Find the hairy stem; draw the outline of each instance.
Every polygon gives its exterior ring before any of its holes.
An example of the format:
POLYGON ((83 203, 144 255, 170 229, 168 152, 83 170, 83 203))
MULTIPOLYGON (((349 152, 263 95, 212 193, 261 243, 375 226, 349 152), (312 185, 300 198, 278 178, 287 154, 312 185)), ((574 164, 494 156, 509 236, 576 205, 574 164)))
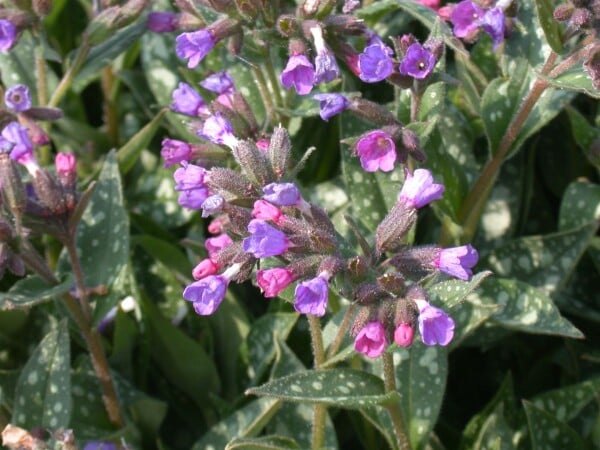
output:
MULTIPOLYGON (((398 441, 400 450, 411 450, 411 446, 403 416, 399 402, 395 402, 387 406, 393 425, 395 435, 398 441)), ((383 365, 384 385, 386 393, 396 391, 395 371, 394 370, 393 354, 389 353, 385 353, 382 355, 383 365)))
MULTIPOLYGON (((320 322, 318 317, 308 314, 307 317, 310 331, 313 353, 314 368, 319 369, 325 360, 325 355, 323 343, 322 332, 320 322)), ((319 449, 324 446, 325 436, 325 427, 327 412, 326 406, 321 404, 314 405, 312 437, 312 449, 319 449)))
POLYGON ((255 81, 259 89, 260 94, 264 104, 269 124, 275 124, 275 114, 274 107, 272 102, 270 93, 268 87, 267 82, 262 71, 260 67, 252 65, 252 69, 255 79, 255 81))
MULTIPOLYGON (((264 65, 269 81, 274 98, 276 107, 280 108, 284 108, 284 102, 282 97, 280 88, 280 84, 277 78, 272 62, 272 58, 267 58, 264 65)), ((285 115, 277 113, 276 115, 281 123, 282 127, 287 127, 288 121, 289 123, 289 118, 285 115)))
POLYGON ((350 325, 354 309, 355 304, 351 304, 348 308, 340 324, 338 331, 329 348, 327 353, 327 357, 330 358, 336 354, 340 347, 347 332, 350 325))

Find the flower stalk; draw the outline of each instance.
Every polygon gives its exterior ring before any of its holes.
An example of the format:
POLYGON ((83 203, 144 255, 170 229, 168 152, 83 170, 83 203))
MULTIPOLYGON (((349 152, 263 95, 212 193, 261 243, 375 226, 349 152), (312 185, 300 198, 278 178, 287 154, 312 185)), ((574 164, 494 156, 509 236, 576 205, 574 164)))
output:
MULTIPOLYGON (((399 402, 394 402, 393 404, 387 405, 387 408, 393 424, 394 432, 398 442, 400 450, 411 450, 410 440, 407 434, 406 427, 399 402)), ((393 357, 393 353, 385 353, 382 355, 384 382, 385 393, 388 393, 396 391, 397 393, 393 357)))

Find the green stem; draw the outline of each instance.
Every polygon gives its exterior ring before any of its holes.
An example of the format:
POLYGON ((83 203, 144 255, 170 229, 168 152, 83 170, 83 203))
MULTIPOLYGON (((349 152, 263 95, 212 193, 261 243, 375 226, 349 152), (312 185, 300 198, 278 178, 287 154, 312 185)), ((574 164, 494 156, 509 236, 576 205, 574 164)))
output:
MULTIPOLYGON (((406 431, 406 427, 399 402, 395 402, 387 406, 393 425, 395 435, 397 439, 400 450, 411 450, 410 440, 406 431)), ((389 353, 384 353, 382 357, 383 365, 384 385, 386 393, 397 391, 396 386, 394 365, 393 358, 393 354, 389 353)))
MULTIPOLYGON (((325 355, 323 343, 322 332, 320 322, 318 317, 308 314, 307 316, 310 332, 313 351, 314 368, 319 369, 325 360, 325 355)), ((319 449, 324 446, 325 438, 325 428, 327 413, 326 405, 321 404, 314 405, 312 437, 312 449, 319 449)))
POLYGON ((46 71, 46 63, 43 57, 43 46, 41 43, 36 47, 35 54, 36 80, 36 85, 38 101, 38 105, 46 105, 48 101, 47 94, 46 71))
POLYGON ((87 293, 87 286, 86 288, 79 257, 77 253, 75 241, 74 237, 70 237, 66 239, 65 245, 71 264, 72 272, 75 278, 75 284, 81 310, 85 318, 86 322, 91 324, 92 320, 92 314, 87 293))
MULTIPOLYGON (((267 58, 264 66, 266 71, 274 98, 275 102, 275 106, 280 109, 284 107, 284 101, 282 95, 281 96, 280 84, 275 73, 271 58, 267 58)), ((289 122, 289 116, 279 113, 277 115, 282 126, 285 128, 289 122)))
MULTIPOLYGON (((538 78, 532 88, 523 101, 517 113, 510 123, 497 150, 485 167, 464 201, 459 212, 458 219, 463 228, 461 242, 470 242, 475 235, 485 205, 496 180, 502 165, 517 137, 533 108, 549 84, 545 80, 538 78)), ((551 52, 541 71, 541 75, 548 75, 552 69, 558 57, 557 53, 551 52)), ((447 245, 451 233, 443 233, 444 240, 439 242, 442 246, 447 245)))
POLYGON ((64 75, 47 105, 53 107, 57 107, 63 97, 71 85, 77 73, 81 67, 91 48, 91 45, 85 36, 84 40, 72 64, 64 75))
POLYGON ((340 347, 342 343, 350 324, 354 310, 355 305, 351 304, 348 308, 340 324, 338 331, 329 348, 327 354, 328 359, 332 357, 336 354, 340 347))
POLYGON ((259 89, 260 94, 266 109, 266 114, 268 118, 268 122, 271 124, 275 123, 274 109, 270 94, 268 88, 267 82, 262 71, 260 67, 253 65, 252 68, 255 77, 255 81, 259 89))

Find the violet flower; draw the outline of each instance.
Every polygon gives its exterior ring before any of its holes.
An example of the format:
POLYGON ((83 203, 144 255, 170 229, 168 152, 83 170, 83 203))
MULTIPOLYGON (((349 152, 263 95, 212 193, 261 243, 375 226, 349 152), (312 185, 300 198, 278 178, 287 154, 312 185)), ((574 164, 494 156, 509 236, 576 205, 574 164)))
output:
POLYGON ((374 172, 378 170, 386 172, 392 171, 397 157, 395 143, 389 134, 381 130, 373 130, 362 135, 356 143, 356 152, 360 159, 361 166, 368 172, 374 172))
POLYGON ((224 298, 228 284, 228 279, 221 275, 210 275, 192 283, 186 287, 183 293, 183 299, 193 302, 193 307, 197 314, 202 315, 211 315, 216 311, 224 298))
POLYGON ((328 121, 332 117, 338 114, 349 107, 350 103, 348 99, 344 96, 340 94, 334 93, 323 93, 314 95, 313 98, 319 101, 320 112, 320 116, 323 120, 328 121))
POLYGON ((31 107, 31 98, 29 90, 27 86, 23 84, 18 84, 8 89, 5 93, 4 98, 5 103, 8 108, 16 112, 21 112, 27 110, 31 107))
POLYGON ((484 14, 484 10, 472 1, 468 0, 464 0, 455 5, 450 18, 450 20, 455 28, 453 29, 455 36, 462 38, 466 37, 478 29, 480 21, 484 14))
POLYGON ((316 25, 310 29, 315 47, 316 51, 315 62, 315 84, 319 84, 323 82, 329 82, 339 77, 340 73, 339 67, 334 55, 327 46, 324 40, 321 26, 316 25))
POLYGON ((504 40, 505 32, 505 16, 503 11, 500 7, 495 7, 485 12, 481 22, 481 26, 486 33, 491 37, 494 50, 504 40))
POLYGON ((274 298, 288 286, 294 279, 293 273, 289 269, 283 268, 273 268, 271 269, 262 269, 257 271, 257 284, 263 292, 264 297, 269 298, 274 298))
POLYGON ((455 324, 452 318, 442 310, 436 307, 432 306, 425 300, 419 299, 415 301, 419 310, 418 322, 421 338, 424 344, 429 346, 438 345, 445 346, 449 344, 454 335, 455 324))
POLYGON ((9 143, 13 145, 10 151, 10 158, 21 163, 21 160, 28 159, 33 156, 33 145, 26 128, 21 125, 16 121, 12 121, 2 129, 1 136, 9 143))
POLYGON ((164 167, 167 168, 175 164, 189 161, 192 156, 192 146, 185 142, 173 139, 165 138, 161 144, 161 157, 165 160, 164 167))
POLYGON ((172 102, 170 106, 172 111, 194 117, 198 117, 202 114, 209 114, 209 111, 203 99, 197 91, 192 88, 188 83, 180 82, 177 89, 172 92, 172 102))
POLYGON ((299 204, 302 200, 301 194, 298 188, 292 183, 270 183, 263 188, 264 193, 263 198, 267 201, 277 206, 294 206, 299 204))
POLYGON ((310 93, 315 83, 315 73, 313 65, 304 54, 295 54, 290 57, 284 69, 281 74, 280 79, 283 86, 287 89, 291 88, 293 85, 298 95, 304 95, 310 93))
POLYGON ((281 231, 268 224, 266 221, 254 219, 248 223, 248 229, 250 236, 244 239, 242 244, 245 252, 250 253, 257 258, 266 258, 272 256, 277 256, 287 251, 290 244, 286 235, 281 231))
POLYGON ((321 316, 325 315, 328 301, 328 283, 329 275, 326 271, 316 277, 298 284, 295 289, 295 296, 294 307, 297 312, 304 314, 309 314, 322 317, 321 316))
POLYGON ((222 71, 213 74, 207 77, 199 83, 202 87, 210 91, 218 94, 231 93, 235 91, 234 81, 230 75, 226 71, 222 71))
POLYGON ((409 207, 417 209, 427 205, 433 201, 441 198, 445 188, 442 184, 435 183, 431 172, 425 169, 416 169, 413 174, 407 171, 404 183, 398 197, 398 201, 404 203, 409 207))
POLYGON ((187 67, 190 68, 195 68, 200 62, 212 49, 215 45, 216 41, 212 33, 208 29, 204 29, 194 32, 181 33, 176 39, 176 53, 179 58, 188 60, 187 67))
POLYGON ((180 191, 192 190, 201 187, 205 187, 205 179, 207 172, 203 167, 192 164, 187 164, 187 163, 176 170, 173 175, 174 179, 176 183, 175 190, 180 191))
POLYGON ((376 358, 382 355, 386 348, 387 344, 384 325, 379 321, 373 321, 366 324, 356 336, 354 346, 355 351, 363 354, 370 358, 376 358))
POLYGON ((17 28, 13 23, 8 20, 4 19, 0 19, 0 52, 7 52, 15 45, 17 37, 17 28))
POLYGON ((360 70, 359 78, 364 82, 373 83, 381 81, 388 77, 393 72, 393 61, 391 57, 393 53, 392 49, 384 44, 379 37, 373 36, 368 44, 358 58, 358 66, 360 70))
POLYGON ((178 200, 178 204, 183 207, 192 210, 199 210, 206 199, 210 194, 210 193, 207 187, 199 187, 192 190, 186 190, 179 193, 178 200))
POLYGON ((399 67, 399 72, 404 75, 408 75, 416 79, 423 79, 430 75, 435 65, 436 61, 434 55, 418 43, 414 43, 409 46, 403 59, 399 67))
POLYGON ((153 32, 159 33, 176 31, 178 27, 179 14, 165 11, 166 12, 150 12, 147 19, 147 27, 153 32))
POLYGON ((457 247, 441 249, 432 263, 434 267, 447 274, 462 280, 469 280, 472 275, 472 267, 474 267, 478 261, 478 252, 470 245, 465 245, 457 247))
POLYGON ((233 150, 237 145, 239 141, 237 137, 235 137, 231 123, 222 115, 217 113, 209 117, 205 120, 200 131, 197 133, 199 137, 206 139, 216 144, 225 145, 233 150))

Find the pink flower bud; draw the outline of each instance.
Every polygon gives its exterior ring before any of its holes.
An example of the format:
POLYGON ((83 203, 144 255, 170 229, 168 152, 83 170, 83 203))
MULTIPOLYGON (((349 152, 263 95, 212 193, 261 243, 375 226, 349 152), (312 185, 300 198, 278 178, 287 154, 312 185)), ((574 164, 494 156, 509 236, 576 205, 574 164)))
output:
POLYGON ((193 277, 195 280, 199 280, 206 277, 206 276, 213 275, 218 272, 220 268, 218 264, 214 261, 209 258, 201 260, 194 268, 192 272, 193 277))
POLYGON ((289 285, 294 279, 292 272, 288 269, 284 268, 272 268, 274 269, 259 270, 257 273, 257 282, 263 293, 266 298, 271 298, 275 297, 289 285))
POLYGON ((55 164, 56 172, 59 176, 68 177, 75 173, 76 169, 76 158, 74 154, 68 153, 58 153, 55 158, 55 164))
POLYGON ((269 221, 270 220, 277 224, 282 217, 282 213, 280 209, 268 202, 264 200, 258 200, 254 203, 254 207, 252 213, 252 218, 269 221))
POLYGON ((399 346, 407 348, 411 346, 414 336, 414 331, 411 325, 405 323, 401 323, 396 329, 394 333, 394 340, 399 346))

